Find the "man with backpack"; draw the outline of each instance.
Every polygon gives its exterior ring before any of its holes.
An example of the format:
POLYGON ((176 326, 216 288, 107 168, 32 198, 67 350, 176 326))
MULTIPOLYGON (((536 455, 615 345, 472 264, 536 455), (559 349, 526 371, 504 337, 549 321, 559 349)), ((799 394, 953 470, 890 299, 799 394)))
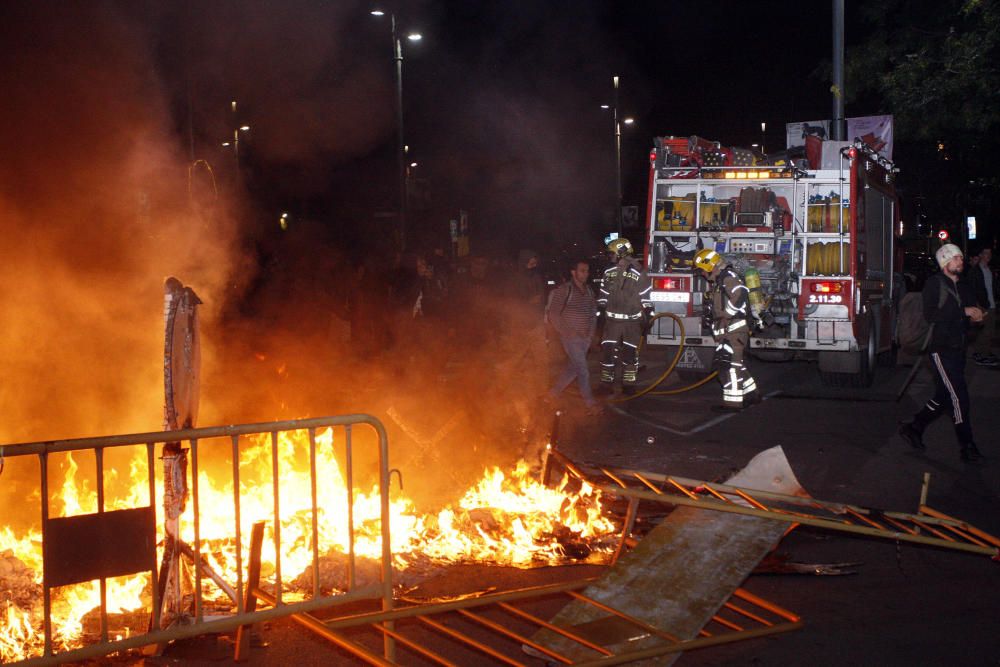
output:
POLYGON ((570 279, 550 293, 545 312, 546 321, 557 333, 567 357, 567 363, 549 392, 549 398, 554 399, 575 380, 586 405, 588 414, 599 414, 602 408, 595 400, 591 391, 587 355, 596 327, 596 300, 588 284, 589 272, 589 262, 578 260, 570 271, 570 279))
POLYGON ((925 450, 922 436, 925 428, 944 412, 951 414, 963 462, 974 462, 983 457, 974 442, 969 412, 970 398, 964 375, 966 352, 966 338, 969 321, 976 323, 983 321, 983 312, 968 295, 963 296, 958 282, 963 270, 964 258, 961 249, 952 244, 946 244, 937 250, 935 257, 941 270, 926 280, 922 295, 924 319, 930 324, 928 350, 934 373, 936 391, 933 397, 913 416, 912 420, 901 425, 898 432, 914 449, 925 450))

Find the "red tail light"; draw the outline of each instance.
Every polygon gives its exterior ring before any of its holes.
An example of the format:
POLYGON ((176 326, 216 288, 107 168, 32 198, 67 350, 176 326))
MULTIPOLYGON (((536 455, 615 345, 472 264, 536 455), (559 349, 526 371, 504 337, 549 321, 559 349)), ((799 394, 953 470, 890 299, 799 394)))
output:
POLYGON ((811 291, 816 293, 839 294, 843 292, 843 282, 837 282, 823 281, 821 282, 813 282, 811 285, 811 291))
POLYGON ((655 278, 653 281, 653 285, 654 289, 670 291, 687 291, 687 282, 685 278, 668 277, 666 278, 655 278))
POLYGON ((654 149, 652 149, 649 155, 650 161, 651 163, 655 163, 657 156, 657 151, 654 147, 654 149))

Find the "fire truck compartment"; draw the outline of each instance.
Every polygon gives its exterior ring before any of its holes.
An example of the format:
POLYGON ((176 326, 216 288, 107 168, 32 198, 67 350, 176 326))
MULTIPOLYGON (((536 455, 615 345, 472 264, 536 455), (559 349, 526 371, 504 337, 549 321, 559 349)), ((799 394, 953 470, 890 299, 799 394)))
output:
MULTIPOLYGON (((873 356, 892 349, 898 303, 896 227, 899 215, 892 163, 860 142, 825 142, 821 169, 810 169, 804 164, 768 164, 765 156, 757 156, 755 165, 738 166, 693 158, 681 166, 671 167, 658 146, 651 154, 646 226, 646 266, 655 286, 652 299, 656 311, 683 317, 685 345, 704 348, 715 345, 702 329, 702 297, 710 287, 704 278, 692 272, 691 262, 698 249, 713 248, 741 275, 753 269, 763 300, 753 307, 770 312, 771 327, 751 337, 751 349, 814 353, 823 360, 824 382, 854 382, 844 377, 830 378, 829 373, 858 374, 862 384, 870 383, 873 356), (850 357, 831 361, 830 354, 850 357)), ((647 345, 679 345, 680 333, 670 318, 660 318, 647 338, 647 345)))

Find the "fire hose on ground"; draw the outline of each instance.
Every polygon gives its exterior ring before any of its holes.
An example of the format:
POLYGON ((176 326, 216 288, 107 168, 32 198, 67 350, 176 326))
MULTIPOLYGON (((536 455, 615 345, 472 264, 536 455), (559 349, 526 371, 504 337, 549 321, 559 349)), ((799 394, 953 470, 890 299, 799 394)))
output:
MULTIPOLYGON (((683 393, 699 387, 717 376, 718 372, 714 371, 696 382, 686 386, 668 390, 652 391, 658 386, 673 372, 684 350, 685 331, 682 319, 671 313, 659 313, 650 320, 649 327, 657 320, 664 317, 669 317, 677 324, 679 331, 679 343, 673 358, 663 373, 651 383, 630 396, 624 396, 610 400, 609 403, 619 403, 638 398, 645 395, 673 395, 683 393)), ((645 342, 645 334, 640 341, 638 352, 641 352, 645 342)))

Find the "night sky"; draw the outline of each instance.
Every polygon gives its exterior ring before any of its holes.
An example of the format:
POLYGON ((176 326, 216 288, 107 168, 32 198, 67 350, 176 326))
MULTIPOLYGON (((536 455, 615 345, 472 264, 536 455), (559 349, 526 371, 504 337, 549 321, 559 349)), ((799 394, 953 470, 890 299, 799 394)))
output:
MULTIPOLYGON (((417 1, 384 6, 368 2, 321 0, 281 2, 6 2, 3 7, 3 74, 8 100, 2 133, 20 167, 5 169, 8 198, 45 194, 50 183, 20 174, 23 164, 53 159, 61 169, 79 168, 123 140, 120 130, 145 114, 181 161, 207 160, 222 185, 232 184, 235 160, 221 144, 239 124, 252 126, 241 141, 244 234, 253 240, 274 235, 279 211, 291 211, 298 222, 310 221, 324 243, 365 243, 386 233, 374 211, 392 209, 397 193, 394 74, 388 16, 377 18, 368 13, 376 6, 397 13, 401 33, 420 30, 421 43, 404 42, 405 133, 418 178, 428 181, 429 204, 411 214, 416 245, 439 245, 458 209, 469 210, 474 246, 514 252, 526 243, 544 248, 601 236, 610 229, 615 192, 613 126, 610 113, 599 106, 612 100, 611 76, 621 75, 620 114, 638 121, 623 132, 622 165, 625 204, 645 205, 648 150, 655 135, 699 135, 734 146, 760 142, 760 122, 767 122, 766 147, 784 148, 784 122, 830 117, 832 104, 825 75, 831 52, 830 2, 551 2, 417 1), (233 116, 229 100, 239 101, 233 116)), ((864 31, 848 2, 847 49, 864 31)), ((847 116, 883 113, 876 105, 847 108, 847 116)))
MULTIPOLYGON (((390 274, 392 211, 397 195, 395 81, 388 21, 370 16, 370 1, 5 1, 0 5, 0 298, 6 313, 0 332, 0 369, 11 381, 0 387, 4 440, 148 430, 162 418, 162 281, 172 275, 198 291, 206 344, 203 418, 217 423, 301 416, 322 392, 315 356, 338 337, 354 266, 368 262, 390 274), (239 159, 223 143, 244 123, 239 159), (291 214, 287 231, 278 226, 281 212, 291 214)), ((426 252, 447 245, 447 221, 464 209, 469 215, 472 251, 512 261, 523 247, 537 249, 547 261, 575 242, 574 253, 597 253, 614 225, 615 175, 612 119, 599 105, 612 101, 612 75, 621 76, 620 113, 637 119, 623 134, 624 203, 645 206, 649 148, 655 135, 700 136, 737 146, 758 143, 760 122, 767 122, 767 148, 782 148, 785 122, 829 118, 832 104, 825 75, 832 45, 829 2, 443 2, 427 0, 396 5, 401 31, 420 30, 422 43, 405 45, 404 84, 406 140, 430 200, 409 212, 410 248, 426 252)), ((853 1, 847 7, 847 58, 869 30, 853 1)), ((951 162, 921 170, 900 157, 902 176, 921 173, 932 187, 951 162)), ((886 112, 877 101, 847 104, 848 116, 886 112)), ((904 191, 904 206, 936 192, 904 191)), ((962 203, 950 198, 938 209, 959 214, 962 203)))

